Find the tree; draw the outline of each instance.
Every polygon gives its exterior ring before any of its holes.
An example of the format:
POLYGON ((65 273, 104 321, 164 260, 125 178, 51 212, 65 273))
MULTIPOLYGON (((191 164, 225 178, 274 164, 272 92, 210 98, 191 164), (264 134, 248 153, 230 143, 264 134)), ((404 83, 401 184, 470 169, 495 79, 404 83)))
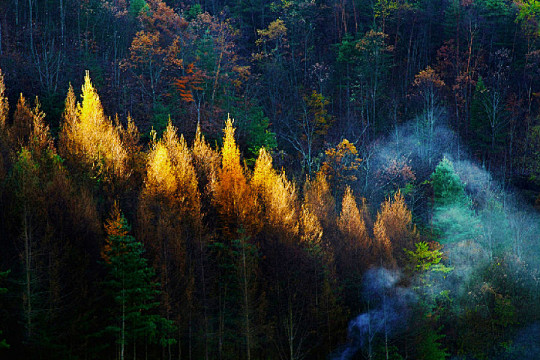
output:
POLYGON ((307 177, 304 187, 304 205, 321 223, 324 229, 328 230, 332 228, 332 224, 335 224, 336 211, 335 204, 335 200, 331 192, 330 184, 328 183, 326 175, 322 172, 317 172, 315 179, 311 180, 307 177))
POLYGON ((437 72, 428 66, 425 70, 420 71, 416 76, 413 84, 418 95, 422 100, 422 113, 420 116, 421 122, 417 125, 419 133, 423 135, 422 138, 427 138, 427 155, 430 166, 433 157, 434 135, 435 124, 441 114, 439 106, 439 92, 445 85, 444 81, 442 80, 437 72))
POLYGON ((115 333, 120 347, 119 352, 120 359, 125 359, 126 344, 133 344, 133 356, 136 357, 136 346, 139 339, 143 338, 152 343, 158 342, 163 346, 175 342, 169 337, 174 328, 173 322, 153 313, 153 311, 159 304, 156 299, 160 293, 158 289, 159 285, 153 282, 154 272, 147 264, 147 260, 143 257, 144 251, 143 245, 129 234, 130 228, 125 218, 116 206, 112 212, 105 226, 107 238, 102 254, 105 266, 108 270, 106 285, 116 304, 110 308, 115 323, 107 327, 107 331, 115 333))
MULTIPOLYGON (((0 337, 0 350, 3 349, 9 348, 10 346, 6 341, 6 339, 1 339, 0 337)), ((9 271, 0 272, 0 280, 7 277, 9 275, 10 271, 8 270, 9 271)), ((7 288, 0 287, 0 295, 5 294, 8 290, 7 288)), ((0 329, 0 336, 2 335, 2 331, 0 329)))
POLYGON ((339 195, 345 190, 345 187, 350 186, 357 181, 357 176, 360 165, 362 161, 358 156, 358 152, 354 144, 350 143, 347 139, 343 139, 335 148, 331 148, 325 151, 325 159, 319 171, 324 172, 330 183, 333 190, 333 195, 337 197, 339 195))
POLYGON ((0 180, 4 179, 6 172, 5 166, 7 165, 6 162, 8 158, 9 143, 8 132, 8 123, 9 105, 7 97, 5 93, 6 89, 4 79, 4 75, 0 68, 0 180))
POLYGON ((359 209, 352 191, 350 187, 347 187, 344 194, 341 206, 342 208, 338 221, 338 227, 344 236, 343 240, 345 252, 348 253, 354 254, 353 265, 363 267, 361 258, 365 258, 371 247, 371 240, 368 234, 364 217, 367 216, 365 203, 365 199, 361 199, 361 204, 359 209))
POLYGON ((127 157, 127 152, 123 145, 118 129, 113 124, 105 115, 97 92, 91 82, 89 73, 87 70, 82 88, 82 103, 75 104, 75 97, 72 87, 68 92, 64 114, 64 121, 60 136, 60 145, 61 155, 67 159, 70 165, 80 169, 90 177, 100 181, 124 180, 129 176, 126 165, 127 157))
POLYGON ((278 232, 283 235, 283 239, 291 240, 298 232, 297 215, 297 195, 295 186, 286 177, 283 171, 280 175, 273 169, 271 156, 264 147, 259 150, 259 156, 256 161, 253 175, 250 183, 257 193, 261 200, 263 217, 262 222, 270 227, 270 232, 280 231, 278 232))
POLYGON ((343 279, 345 293, 351 300, 351 304, 358 304, 360 299, 360 287, 361 283, 360 279, 363 271, 369 267, 369 265, 374 263, 372 256, 373 247, 372 240, 368 232, 365 219, 368 215, 368 209, 363 198, 359 199, 360 204, 358 205, 351 189, 347 185, 341 204, 341 212, 337 220, 337 224, 341 235, 340 239, 336 241, 335 247, 336 259, 336 266, 338 273, 343 279))
POLYGON ((32 109, 27 105, 26 100, 21 93, 16 108, 14 115, 13 123, 10 129, 11 140, 13 149, 18 148, 28 143, 32 129, 33 121, 33 117, 32 109))
POLYGON ((353 95, 360 108, 361 118, 364 127, 367 131, 367 135, 374 136, 380 129, 381 125, 378 121, 380 117, 379 107, 379 103, 385 83, 385 77, 390 67, 389 55, 394 49, 390 46, 386 45, 385 41, 389 36, 382 31, 368 30, 361 39, 357 41, 355 46, 359 56, 358 65, 358 72, 359 76, 356 80, 355 87, 353 95))
MULTIPOLYGON (((194 273, 198 265, 203 267, 203 262, 198 262, 197 252, 201 251, 202 243, 202 224, 201 201, 198 182, 190 151, 183 137, 179 138, 175 129, 170 121, 162 137, 158 142, 154 138, 146 166, 146 175, 143 188, 141 192, 138 213, 139 224, 138 235, 144 244, 148 247, 152 262, 161 280, 163 309, 167 319, 174 319, 180 328, 188 327, 191 336, 191 315, 195 304, 193 300, 195 278, 194 273)), ((182 344, 179 339, 179 352, 182 344)))
POLYGON ((393 259, 398 260, 402 264, 404 256, 403 249, 410 249, 416 236, 416 230, 412 223, 412 215, 406 206, 404 198, 400 191, 394 194, 393 199, 388 199, 381 205, 381 209, 377 214, 377 218, 374 226, 375 244, 376 252, 383 262, 388 262, 392 266, 393 259))
POLYGON ((234 138, 234 134, 233 121, 229 118, 226 122, 226 126, 224 130, 225 134, 221 151, 222 157, 222 164, 218 174, 218 180, 214 185, 213 191, 214 195, 213 201, 219 212, 221 218, 224 233, 230 238, 241 227, 245 229, 247 235, 250 236, 255 233, 259 226, 256 220, 256 216, 258 211, 258 205, 253 192, 248 185, 245 173, 240 161, 240 153, 234 138))
POLYGON ((304 96, 302 104, 302 112, 297 120, 291 124, 288 124, 288 132, 286 139, 302 157, 302 171, 306 174, 311 174, 314 166, 314 160, 322 144, 322 139, 327 133, 330 128, 334 118, 328 113, 327 106, 330 102, 326 97, 314 90, 309 94, 304 96))
POLYGON ((431 177, 431 183, 433 187, 434 195, 434 212, 432 221, 434 226, 440 233, 442 237, 440 241, 444 244, 466 240, 471 240, 475 238, 479 229, 479 223, 471 207, 471 199, 466 195, 463 183, 455 171, 452 162, 446 157, 440 161, 431 177))

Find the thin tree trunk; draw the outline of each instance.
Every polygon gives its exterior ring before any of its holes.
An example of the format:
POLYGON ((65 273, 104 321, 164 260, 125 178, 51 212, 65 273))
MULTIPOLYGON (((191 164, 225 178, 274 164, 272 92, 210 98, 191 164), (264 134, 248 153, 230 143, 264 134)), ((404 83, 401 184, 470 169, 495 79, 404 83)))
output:
POLYGON ((244 302, 244 317, 246 332, 246 348, 247 360, 251 360, 251 351, 250 336, 251 328, 250 330, 249 308, 248 285, 247 275, 246 258, 245 248, 246 244, 243 240, 242 247, 242 256, 243 278, 244 302))
POLYGON ((31 286, 31 264, 32 260, 31 237, 31 232, 30 225, 28 219, 28 213, 27 208, 25 203, 24 207, 23 224, 24 229, 25 253, 26 293, 27 310, 26 312, 27 332, 27 336, 29 340, 32 336, 32 304, 31 297, 32 299, 31 286))

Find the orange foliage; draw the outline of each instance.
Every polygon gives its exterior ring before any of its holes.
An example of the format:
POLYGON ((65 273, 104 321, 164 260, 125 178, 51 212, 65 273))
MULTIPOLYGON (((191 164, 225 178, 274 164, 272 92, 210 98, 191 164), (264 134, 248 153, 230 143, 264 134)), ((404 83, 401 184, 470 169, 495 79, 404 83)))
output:
POLYGON ((226 122, 224 142, 222 149, 222 165, 218 175, 218 180, 214 185, 214 202, 219 212, 224 223, 224 231, 235 237, 235 231, 242 227, 247 231, 248 235, 255 233, 258 226, 256 219, 257 211, 258 211, 256 198, 247 183, 246 176, 240 162, 240 153, 234 138, 234 133, 233 122, 229 117, 226 122))
POLYGON ((195 69, 194 63, 190 63, 185 69, 186 74, 175 81, 175 85, 180 93, 181 99, 186 102, 194 102, 193 91, 196 90, 204 90, 201 86, 203 82, 204 76, 203 72, 199 69, 195 69))
POLYGON ((301 242, 309 248, 317 247, 321 245, 323 230, 320 222, 316 215, 312 213, 306 205, 302 205, 300 218, 301 232, 301 242))
POLYGON ((394 195, 393 201, 389 199, 385 201, 377 215, 377 219, 374 228, 374 233, 376 242, 376 246, 379 254, 384 260, 389 261, 391 253, 394 259, 401 258, 404 248, 410 249, 416 232, 412 225, 412 215, 406 206, 404 198, 399 191, 394 195))
POLYGON ((323 224, 333 222, 335 217, 335 201, 330 190, 330 186, 324 173, 318 171, 315 180, 306 180, 304 187, 304 204, 308 207, 309 211, 316 215, 317 217, 323 224))
POLYGON ((27 143, 29 138, 32 131, 33 116, 32 111, 28 105, 27 106, 26 100, 22 94, 20 95, 13 118, 13 123, 10 129, 11 140, 14 148, 23 146, 27 143))
POLYGON ((220 154, 210 147, 205 140, 204 136, 202 134, 199 126, 197 126, 196 134, 192 149, 193 162, 198 176, 199 182, 207 188, 207 192, 210 192, 214 184, 217 180, 217 176, 221 161, 220 154))
POLYGON ((7 119, 9 111, 9 106, 7 97, 5 94, 5 89, 6 91, 4 80, 4 76, 1 69, 0 70, 0 136, 4 136, 4 131, 7 123, 7 119))
POLYGON ((107 254, 111 251, 110 237, 114 236, 121 237, 128 235, 128 230, 123 224, 122 215, 117 203, 115 202, 111 211, 109 218, 106 220, 105 227, 107 238, 103 248, 101 252, 101 256, 106 262, 110 262, 109 257, 105 254, 107 254))
MULTIPOLYGON (((348 248, 354 251, 358 249, 362 249, 365 251, 369 251, 371 244, 371 240, 368 235, 364 218, 364 213, 359 210, 355 199, 351 189, 347 186, 342 202, 342 210, 338 220, 338 227, 344 236, 344 240, 349 243, 346 244, 348 248)), ((364 210, 363 206, 361 209, 364 210)))

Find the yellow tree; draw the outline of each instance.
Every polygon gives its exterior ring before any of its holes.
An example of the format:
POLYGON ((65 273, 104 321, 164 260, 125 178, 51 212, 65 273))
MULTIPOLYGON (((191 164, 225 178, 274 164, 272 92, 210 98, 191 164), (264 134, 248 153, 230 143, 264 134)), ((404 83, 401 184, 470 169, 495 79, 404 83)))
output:
POLYGON ((90 177, 96 177, 103 180, 124 179, 128 177, 126 164, 127 158, 127 152, 123 145, 118 129, 105 115, 98 95, 90 80, 89 72, 87 70, 82 90, 82 103, 75 104, 75 97, 72 87, 68 92, 64 114, 64 121, 60 137, 60 147, 63 156, 73 165, 80 166, 85 171, 90 172, 90 177))
POLYGON ((314 180, 307 179, 304 188, 304 204, 308 207, 309 211, 315 214, 325 229, 330 229, 333 222, 335 225, 335 201, 332 195, 329 182, 328 184, 326 175, 322 172, 318 172, 314 180))
POLYGON ((320 171, 324 172, 332 186, 335 195, 337 193, 341 194, 347 185, 354 183, 357 179, 357 173, 362 160, 358 156, 358 152, 354 144, 350 143, 347 139, 343 139, 335 148, 331 148, 325 151, 325 160, 322 165, 320 171))
POLYGON ((152 256, 154 265, 158 271, 163 289, 163 299, 167 319, 174 318, 180 327, 192 325, 187 321, 194 306, 193 297, 194 285, 193 270, 194 254, 200 242, 201 228, 201 206, 197 179, 190 152, 183 138, 178 136, 170 121, 161 140, 153 143, 153 147, 148 157, 145 182, 141 195, 138 213, 139 219, 139 237, 148 247, 152 256))
POLYGON ((200 126, 197 126, 195 138, 192 148, 193 163, 197 173, 197 177, 199 181, 199 186, 200 192, 204 195, 205 205, 208 205, 210 201, 210 195, 217 179, 221 161, 220 154, 209 146, 201 132, 200 126))
MULTIPOLYGON (((241 291, 240 296, 241 300, 238 304, 241 309, 240 315, 241 321, 239 325, 242 329, 244 337, 246 356, 248 360, 251 358, 251 351, 255 344, 255 333, 257 329, 254 323, 253 310, 256 302, 263 303, 263 299, 259 297, 256 301, 258 295, 257 290, 256 278, 258 271, 258 246, 250 242, 260 229, 261 225, 258 219, 258 204, 256 194, 249 185, 245 171, 241 164, 239 150, 234 137, 233 119, 228 118, 226 122, 225 133, 222 150, 222 163, 218 173, 217 179, 213 187, 213 201, 221 220, 221 227, 223 239, 223 248, 219 256, 227 256, 238 272, 238 285, 241 291)), ((220 296, 226 296, 230 280, 226 280, 227 274, 225 271, 223 275, 224 284, 220 284, 220 296)), ((226 310, 224 306, 220 308, 220 316, 224 316, 226 310)), ((220 342, 224 333, 220 330, 220 342)))
POLYGON ((290 240, 298 233, 297 199, 296 188, 286 177, 284 172, 279 174, 275 171, 272 165, 272 157, 264 148, 260 148, 259 154, 251 180, 251 184, 260 199, 263 206, 263 216, 262 221, 285 236, 285 239, 290 240))
POLYGON ((240 152, 234 138, 234 132, 233 121, 229 117, 226 122, 225 133, 223 145, 221 152, 222 156, 222 164, 213 187, 214 199, 214 203, 221 217, 224 234, 232 238, 236 236, 236 231, 242 228, 246 231, 248 236, 254 235, 258 227, 256 216, 258 211, 256 198, 248 185, 245 173, 240 160, 240 152))
POLYGON ((354 253, 357 260, 361 252, 367 253, 371 246, 371 240, 368 234, 364 218, 367 214, 365 212, 365 199, 362 199, 362 205, 360 209, 358 208, 356 200, 351 189, 347 186, 342 202, 342 209, 337 222, 338 227, 343 235, 344 246, 348 252, 354 253))
POLYGON ((395 194, 392 200, 388 199, 383 203, 380 210, 377 215, 377 219, 374 226, 374 232, 375 240, 374 249, 376 254, 383 262, 391 265, 395 265, 395 260, 401 260, 404 256, 404 249, 412 250, 412 245, 416 234, 416 230, 412 224, 412 216, 406 205, 402 195, 398 190, 395 194))
POLYGON ((22 146, 28 142, 30 135, 32 131, 33 117, 32 109, 30 107, 27 103, 26 100, 22 94, 20 95, 13 118, 13 123, 9 130, 13 150, 16 151, 22 146))

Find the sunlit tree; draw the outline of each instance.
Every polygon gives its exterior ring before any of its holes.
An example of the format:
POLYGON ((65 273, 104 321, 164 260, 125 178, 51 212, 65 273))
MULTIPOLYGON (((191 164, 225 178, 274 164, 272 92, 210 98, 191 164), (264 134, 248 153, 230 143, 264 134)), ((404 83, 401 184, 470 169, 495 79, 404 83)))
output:
POLYGON ((201 205, 197 179, 190 151, 183 137, 179 138, 175 129, 170 122, 161 140, 152 142, 153 147, 148 157, 146 176, 141 194, 138 212, 139 220, 138 234, 143 243, 148 247, 154 266, 157 270, 163 291, 163 301, 166 317, 174 320, 180 325, 185 325, 193 306, 193 267, 195 252, 200 247, 201 225, 201 205))
POLYGON ((229 118, 226 123, 223 145, 221 152, 222 156, 222 164, 218 174, 217 181, 214 185, 214 203, 217 208, 220 215, 225 233, 232 234, 242 226, 251 235, 260 225, 256 220, 258 209, 256 198, 247 181, 245 171, 241 164, 240 153, 234 137, 233 121, 229 118))
POLYGON ((92 177, 106 180, 126 178, 128 176, 126 166, 127 152, 123 145, 119 132, 110 119, 105 116, 98 94, 91 81, 87 71, 82 89, 82 103, 77 103, 75 111, 75 96, 71 87, 68 92, 64 117, 64 121, 60 137, 60 144, 61 154, 73 165, 82 167, 92 177))
POLYGON ((404 249, 411 249, 414 240, 416 231, 412 224, 412 215, 406 205, 402 195, 398 190, 392 199, 387 199, 381 206, 381 208, 377 214, 377 218, 374 227, 374 237, 375 235, 374 249, 380 260, 384 263, 392 264, 396 260, 400 261, 404 256, 404 249))
POLYGON ((254 173, 251 179, 251 184, 261 199, 262 201, 264 217, 263 221, 273 229, 280 229, 283 234, 289 234, 291 239, 298 231, 296 201, 297 196, 295 186, 286 177, 284 172, 280 174, 273 168, 271 155, 262 147, 255 165, 254 173))

